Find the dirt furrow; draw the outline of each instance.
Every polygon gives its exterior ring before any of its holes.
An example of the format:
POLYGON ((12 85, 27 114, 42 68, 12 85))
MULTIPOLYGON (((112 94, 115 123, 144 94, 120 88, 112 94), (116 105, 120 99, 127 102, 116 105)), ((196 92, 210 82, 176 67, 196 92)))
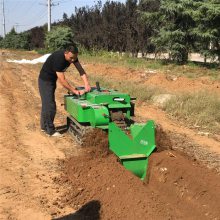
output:
POLYGON ((51 214, 54 215, 66 211, 57 206, 56 200, 59 199, 59 194, 62 190, 60 186, 56 185, 52 179, 59 175, 60 169, 58 165, 58 160, 65 158, 64 150, 71 147, 73 154, 72 140, 68 139, 60 140, 52 140, 48 137, 40 133, 39 128, 39 117, 40 105, 37 84, 37 73, 28 70, 28 67, 21 66, 13 68, 13 64, 8 65, 3 63, 4 70, 1 74, 1 115, 1 139, 1 179, 2 179, 0 188, 4 190, 0 196, 3 206, 1 213, 1 219, 27 219, 24 217, 32 215, 33 219, 50 219, 51 214))
MULTIPOLYGON (((179 152, 180 149, 198 151, 199 147, 211 146, 214 140, 207 137, 200 138, 193 130, 192 135, 189 130, 167 119, 158 109, 146 106, 137 106, 137 117, 144 119, 151 118, 160 123, 165 131, 166 139, 163 144, 171 148, 160 152, 155 152, 150 156, 149 175, 149 182, 145 183, 123 168, 114 155, 104 153, 96 146, 89 146, 82 150, 67 133, 60 139, 51 139, 39 131, 40 98, 38 92, 37 79, 40 66, 9 64, 1 56, 0 89, 0 118, 1 122, 0 135, 0 171, 1 175, 0 188, 0 219, 69 219, 157 219, 219 219, 220 213, 219 198, 220 184, 220 177, 214 170, 209 169, 200 162, 201 158, 189 157, 179 152)), ((56 92, 58 110, 55 124, 60 125, 65 125, 66 121, 65 111, 61 105, 65 91, 59 85, 56 92)), ((124 72, 114 68, 108 68, 104 65, 86 65, 88 72, 97 71, 99 75, 106 70, 113 77, 121 79, 124 72)), ((74 74, 66 76, 74 83, 76 74, 74 69, 74 74)), ((134 76, 134 71, 124 70, 130 72, 123 77, 134 76)), ((189 85, 196 88, 202 82, 189 85)), ((6 56, 10 58, 10 52, 6 56)), ((215 83, 209 87, 215 87, 215 83)), ((207 88, 208 83, 204 83, 207 88)))

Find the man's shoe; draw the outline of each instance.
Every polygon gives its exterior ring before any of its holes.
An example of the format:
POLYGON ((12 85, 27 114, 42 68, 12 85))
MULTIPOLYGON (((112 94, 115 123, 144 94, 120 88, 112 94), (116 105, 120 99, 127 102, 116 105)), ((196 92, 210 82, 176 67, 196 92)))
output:
POLYGON ((63 135, 61 133, 57 132, 56 132, 51 135, 49 136, 54 137, 63 137, 63 135))

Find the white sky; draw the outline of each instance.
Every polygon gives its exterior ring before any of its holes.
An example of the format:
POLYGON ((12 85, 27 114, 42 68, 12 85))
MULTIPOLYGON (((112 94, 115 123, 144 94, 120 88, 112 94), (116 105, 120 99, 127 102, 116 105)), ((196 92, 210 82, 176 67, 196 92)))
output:
MULTIPOLYGON (((0 0, 0 36, 3 36, 3 16, 2 5, 3 1, 4 1, 5 14, 5 18, 6 34, 14 27, 17 32, 21 32, 32 28, 38 26, 40 26, 47 23, 48 16, 47 13, 47 0, 6 0, 0 0)), ((79 8, 83 6, 93 6, 99 1, 95 0, 52 0, 50 1, 56 5, 52 7, 51 18, 52 22, 55 21, 61 20, 63 16, 63 13, 65 13, 69 16, 75 12, 75 7, 79 8), (59 5, 55 4, 59 2, 59 5)), ((116 0, 119 2, 124 2, 127 0, 116 0)), ((103 5, 107 0, 102 0, 103 5)))

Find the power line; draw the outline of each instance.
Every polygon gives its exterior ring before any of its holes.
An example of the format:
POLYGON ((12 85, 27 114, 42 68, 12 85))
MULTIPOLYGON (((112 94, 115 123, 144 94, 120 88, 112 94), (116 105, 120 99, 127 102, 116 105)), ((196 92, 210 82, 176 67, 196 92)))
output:
POLYGON ((19 23, 15 23, 14 27, 16 32, 18 32, 18 27, 22 26, 26 26, 24 25, 20 25, 19 23))
POLYGON ((63 1, 58 1, 53 3, 56 4, 60 4, 67 3, 73 0, 65 0, 63 1))
POLYGON ((32 21, 35 21, 30 23, 29 23, 24 26, 31 26, 37 22, 39 22, 43 17, 44 19, 47 13, 47 11, 43 9, 40 13, 36 14, 33 18, 32 16, 32 21))
MULTIPOLYGON (((46 12, 44 13, 39 17, 38 16, 38 20, 36 20, 36 22, 35 21, 33 24, 33 22, 29 25, 25 25, 28 26, 34 26, 34 24, 36 24, 37 21, 38 22, 44 19, 45 18, 46 18, 47 12, 46 12)), ((45 19, 45 20, 46 20, 47 19, 45 19)), ((45 21, 45 23, 46 23, 46 22, 45 21)))
POLYGON ((47 6, 48 8, 48 33, 51 29, 51 8, 52 6, 56 6, 60 4, 66 3, 71 1, 73 0, 66 0, 62 1, 52 2, 52 0, 48 0, 47 6))
POLYGON ((17 7, 19 3, 19 1, 17 1, 14 5, 14 7, 10 10, 14 11, 17 7))
POLYGON ((23 13, 23 17, 22 15, 19 19, 21 22, 24 18, 27 19, 27 17, 31 12, 31 11, 36 4, 37 6, 38 2, 36 1, 30 5, 25 11, 27 13, 23 13))
MULTIPOLYGON (((51 27, 51 8, 52 6, 56 6, 60 4, 58 3, 52 3, 51 0, 48 0, 48 3, 46 4, 48 8, 48 33, 50 31, 51 27)), ((45 5, 44 3, 43 5, 45 5)))
MULTIPOLYGON (((16 27, 16 31, 17 30, 21 31, 22 29, 27 29, 26 27, 36 25, 41 23, 44 18, 46 24, 46 14, 48 14, 47 19, 48 29, 50 30, 53 17, 54 16, 57 16, 56 10, 53 9, 53 8, 54 6, 63 5, 69 2, 74 1, 72 0, 5 0, 7 1, 1 0, 3 1, 0 0, 0 4, 4 1, 4 10, 5 19, 3 23, 2 21, 2 26, 4 25, 3 24, 9 28, 12 26, 16 27), (39 10, 39 7, 36 5, 39 4, 43 5, 47 7, 47 10, 39 10), (51 14, 53 14, 52 10, 54 10, 54 15, 51 14), (45 1, 45 4, 41 4, 45 1), (22 28, 22 26, 25 26, 25 28, 22 28), (17 15, 18 17, 15 16, 17 15)), ((1 14, 2 10, 0 9, 0 17, 4 17, 1 14)), ((5 33, 9 31, 5 29, 5 33)), ((61 7, 57 7, 58 9, 61 7)), ((1 4, 0 7, 1 8, 1 4)))

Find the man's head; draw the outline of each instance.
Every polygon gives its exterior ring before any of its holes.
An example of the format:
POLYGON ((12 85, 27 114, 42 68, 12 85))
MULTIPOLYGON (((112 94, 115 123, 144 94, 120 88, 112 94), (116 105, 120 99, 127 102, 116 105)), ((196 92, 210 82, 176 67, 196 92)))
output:
POLYGON ((78 49, 76 45, 72 45, 72 46, 67 47, 64 53, 65 58, 68 62, 72 63, 73 62, 77 59, 78 53, 78 49))

